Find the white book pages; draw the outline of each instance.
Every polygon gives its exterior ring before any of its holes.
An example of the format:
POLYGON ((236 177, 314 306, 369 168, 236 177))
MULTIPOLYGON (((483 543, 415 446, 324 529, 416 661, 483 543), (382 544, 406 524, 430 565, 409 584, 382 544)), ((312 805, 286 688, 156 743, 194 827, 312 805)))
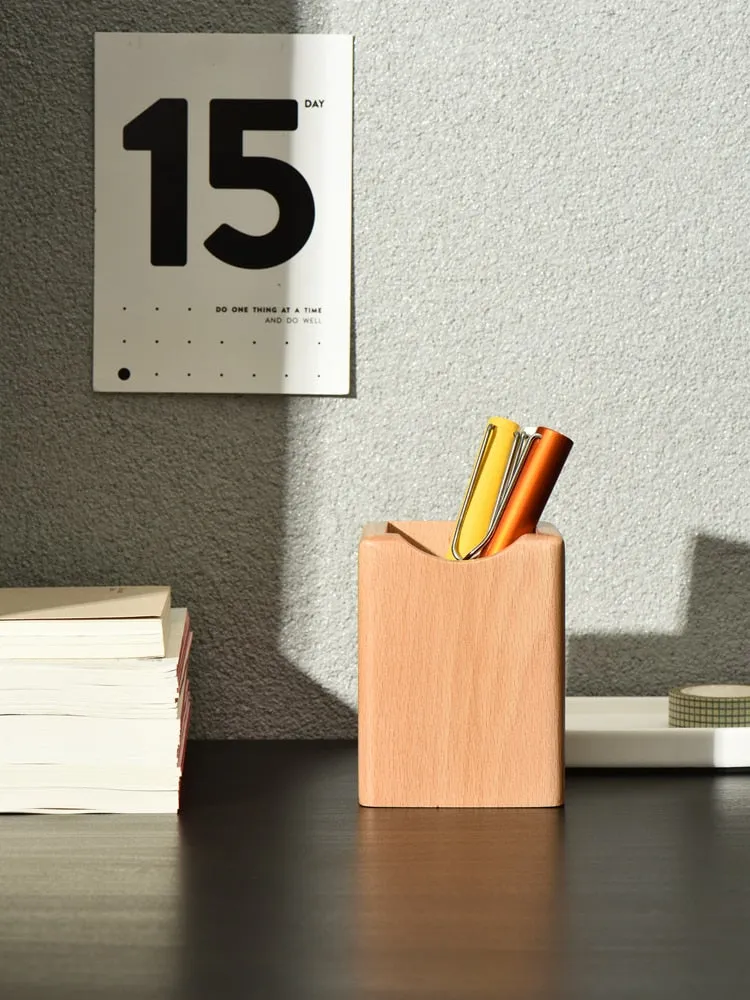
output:
MULTIPOLYGON (((180 717, 182 701, 188 688, 188 679, 185 673, 181 685, 175 676, 170 684, 160 689, 155 687, 114 689, 109 687, 73 686, 67 689, 47 690, 0 690, 0 720, 5 716, 70 716, 117 719, 157 718, 172 719, 180 717)), ((0 762, 2 759, 2 747, 0 747, 0 762)))
POLYGON ((0 637, 0 659, 29 660, 86 659, 160 657, 164 655, 165 647, 165 639, 162 632, 151 635, 145 635, 136 639, 116 636, 51 638, 31 637, 26 641, 15 638, 0 637))
POLYGON ((188 612, 186 608, 174 608, 170 612, 165 656, 88 657, 83 660, 69 657, 50 659, 26 658, 14 659, 8 656, 0 658, 0 690, 38 686, 65 686, 81 682, 114 686, 132 683, 163 683, 173 676, 189 652, 189 644, 192 637, 188 612))
POLYGON ((120 656, 165 656, 170 613, 170 588, 119 588, 42 588, 0 589, 0 659, 90 658, 120 656))
POLYGON ((99 764, 87 765, 36 764, 0 765, 0 790, 60 788, 89 789, 107 789, 127 791, 175 791, 179 790, 180 768, 175 763, 170 766, 140 765, 125 766, 121 765, 104 766, 99 764))
POLYGON ((158 790, 130 791, 104 788, 100 789, 35 788, 31 789, 0 790, 0 813, 36 813, 51 814, 102 813, 121 813, 142 814, 177 813, 179 809, 179 792, 158 790))
POLYGON ((132 719, 90 718, 75 716, 2 716, 0 720, 0 756, 3 763, 55 763, 82 764, 115 762, 122 763, 138 761, 151 764, 159 762, 169 764, 175 761, 181 734, 180 718, 162 719, 132 719))

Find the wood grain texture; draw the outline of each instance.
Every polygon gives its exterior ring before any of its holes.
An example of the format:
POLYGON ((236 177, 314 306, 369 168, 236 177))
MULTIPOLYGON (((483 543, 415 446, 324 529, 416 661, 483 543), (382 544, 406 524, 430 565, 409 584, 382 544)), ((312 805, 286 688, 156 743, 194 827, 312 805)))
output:
POLYGON ((177 816, 4 816, 0 817, 0 867, 4 903, 0 912, 0 997, 16 1000, 35 1000, 48 997, 63 1000, 133 997, 154 1000, 173 996, 182 975, 180 907, 181 889, 179 825, 177 816))
POLYGON ((576 771, 569 776, 565 810, 370 810, 357 807, 357 748, 352 742, 305 741, 191 742, 185 771, 185 808, 181 817, 0 816, 0 1000, 515 1000, 747 1000, 750 960, 747 942, 750 917, 750 774, 576 771))
POLYGON ((359 799, 366 806, 478 807, 557 806, 564 801, 564 549, 562 537, 549 526, 522 538, 497 556, 459 563, 443 559, 453 528, 453 522, 390 522, 384 531, 368 525, 360 541, 359 557, 359 799))
POLYGON ((525 810, 360 810, 357 835, 357 902, 355 952, 360 975, 377 997, 484 997, 490 984, 511 984, 513 996, 543 998, 551 995, 561 971, 559 958, 561 939, 558 906, 561 884, 564 811, 557 809, 525 810), (544 954, 545 961, 529 959, 544 954))

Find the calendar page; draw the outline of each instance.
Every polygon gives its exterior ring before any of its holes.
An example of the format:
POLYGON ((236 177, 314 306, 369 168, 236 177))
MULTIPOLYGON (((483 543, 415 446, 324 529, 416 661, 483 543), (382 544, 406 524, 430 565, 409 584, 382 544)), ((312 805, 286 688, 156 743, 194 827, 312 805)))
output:
POLYGON ((352 101, 353 44, 351 36, 99 33, 95 39, 95 285, 93 382, 95 391, 236 393, 345 394, 349 393, 351 323, 352 101))

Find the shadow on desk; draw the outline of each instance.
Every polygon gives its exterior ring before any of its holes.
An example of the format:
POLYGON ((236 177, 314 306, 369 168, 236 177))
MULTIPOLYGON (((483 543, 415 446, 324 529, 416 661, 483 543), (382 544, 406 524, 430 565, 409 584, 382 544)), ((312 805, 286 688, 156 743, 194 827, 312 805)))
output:
POLYGON ((750 967, 746 928, 750 907, 750 775, 589 773, 569 775, 565 810, 367 810, 357 807, 356 746, 350 742, 191 743, 187 760, 184 811, 181 817, 0 816, 0 861, 4 903, 0 916, 0 997, 4 1000, 285 1000, 582 1000, 746 998, 750 967))
POLYGON ((554 994, 559 977, 563 812, 558 809, 535 810, 361 810, 358 822, 355 903, 355 958, 360 979, 375 996, 421 998, 450 997, 522 997, 528 1000, 545 1000, 554 994))
POLYGON ((182 819, 186 954, 195 996, 244 997, 251 983, 253 995, 271 998, 349 1000, 360 996, 404 998, 473 997, 548 999, 558 977, 563 810, 370 810, 357 807, 356 746, 344 742, 191 745, 186 777, 186 804, 182 819))

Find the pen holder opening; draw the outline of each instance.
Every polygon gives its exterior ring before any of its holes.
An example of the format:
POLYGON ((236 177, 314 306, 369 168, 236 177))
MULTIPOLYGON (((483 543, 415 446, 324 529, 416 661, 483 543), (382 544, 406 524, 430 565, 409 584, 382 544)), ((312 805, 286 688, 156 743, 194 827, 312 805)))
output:
POLYGON ((359 546, 359 801, 362 806, 441 807, 507 807, 560 806, 564 798, 564 542, 552 525, 540 524, 536 533, 524 536, 495 556, 460 562, 446 560, 454 522, 394 521, 365 527, 359 546))

